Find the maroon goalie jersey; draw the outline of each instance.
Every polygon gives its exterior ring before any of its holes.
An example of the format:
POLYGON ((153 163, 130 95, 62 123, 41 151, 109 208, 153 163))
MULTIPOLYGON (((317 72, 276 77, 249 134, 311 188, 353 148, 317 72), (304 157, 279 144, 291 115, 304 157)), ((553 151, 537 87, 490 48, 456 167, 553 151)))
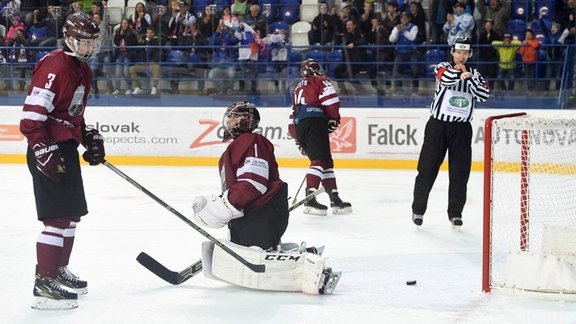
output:
POLYGON ((310 76, 300 81, 300 82, 292 93, 292 108, 294 109, 300 105, 299 109, 304 108, 310 108, 309 111, 300 110, 299 114, 300 120, 309 117, 317 117, 321 114, 329 119, 340 121, 340 117, 339 113, 340 103, 338 96, 334 87, 328 79, 322 76, 310 76), (322 110, 320 111, 312 108, 319 108, 322 110))
POLYGON ((37 63, 32 73, 32 78, 28 96, 26 97, 21 117, 20 130, 27 138, 31 147, 39 141, 45 139, 59 142, 73 139, 80 143, 84 124, 84 112, 92 80, 92 74, 88 64, 77 59, 61 50, 54 50, 37 63))
POLYGON ((221 157, 219 163, 219 167, 222 183, 222 191, 229 190, 228 198, 232 205, 238 209, 252 209, 264 206, 267 202, 271 200, 281 188, 282 182, 279 176, 278 167, 274 153, 274 148, 271 142, 265 137, 260 134, 252 133, 245 133, 240 135, 230 143, 226 150, 221 157))

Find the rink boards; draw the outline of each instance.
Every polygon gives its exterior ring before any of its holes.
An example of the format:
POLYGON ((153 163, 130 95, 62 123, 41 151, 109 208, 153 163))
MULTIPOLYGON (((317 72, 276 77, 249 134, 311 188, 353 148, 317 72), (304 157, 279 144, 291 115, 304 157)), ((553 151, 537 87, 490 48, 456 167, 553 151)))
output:
MULTIPOLYGON (((224 108, 207 107, 203 108, 137 107, 88 107, 85 116, 88 125, 98 129, 106 140, 107 159, 115 164, 205 166, 217 165, 217 161, 227 144, 222 142, 223 129, 221 125, 224 108)), ((418 108, 380 109, 372 108, 341 108, 341 127, 330 136, 335 165, 340 168, 407 169, 415 169, 423 139, 425 126, 429 116, 429 110, 418 108)), ((260 107, 261 121, 256 131, 265 135, 275 145, 275 153, 281 167, 304 167, 308 165, 307 159, 301 155, 288 133, 290 109, 284 108, 260 107)), ((0 163, 25 163, 26 140, 19 132, 20 107, 4 106, 0 108, 0 163)), ((484 135, 484 121, 489 116, 509 113, 518 111, 498 109, 476 110, 473 122, 473 170, 482 170, 484 135)), ((576 113, 568 111, 554 111, 559 115, 575 117, 576 113)), ((550 111, 530 111, 530 113, 550 113, 550 111)))

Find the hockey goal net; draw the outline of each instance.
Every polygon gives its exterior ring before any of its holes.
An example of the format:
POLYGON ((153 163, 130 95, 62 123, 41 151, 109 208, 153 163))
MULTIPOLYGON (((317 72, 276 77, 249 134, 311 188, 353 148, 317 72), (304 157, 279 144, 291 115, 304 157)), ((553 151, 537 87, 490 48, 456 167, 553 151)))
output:
POLYGON ((498 290, 517 293, 538 293, 555 298, 576 299, 576 119, 540 116, 519 113, 488 118, 485 123, 483 269, 483 290, 487 292, 498 290))

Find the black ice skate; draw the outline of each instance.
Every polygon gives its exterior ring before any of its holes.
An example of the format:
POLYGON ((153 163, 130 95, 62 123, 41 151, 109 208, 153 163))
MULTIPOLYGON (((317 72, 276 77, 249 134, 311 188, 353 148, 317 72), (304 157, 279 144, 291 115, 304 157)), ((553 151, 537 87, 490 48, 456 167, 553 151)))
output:
POLYGON ((422 225, 423 221, 423 215, 419 215, 415 213, 412 214, 412 219, 415 225, 420 226, 422 225))
POLYGON ((337 191, 335 189, 330 195, 331 204, 330 205, 332 209, 332 213, 335 214, 347 214, 352 212, 351 205, 351 204, 347 202, 343 202, 339 196, 337 191))
POLYGON ((459 229, 463 224, 462 218, 460 217, 454 217, 449 219, 451 223, 453 228, 455 229, 459 229))
POLYGON ((325 268, 322 273, 322 277, 320 281, 319 295, 320 294, 332 294, 336 286, 340 279, 342 271, 334 271, 330 268, 325 268))
POLYGON ((31 307, 34 309, 43 310, 60 310, 73 309, 78 307, 77 301, 78 295, 63 288, 55 279, 37 276, 35 280, 34 290, 33 288, 34 301, 31 307))
MULTIPOLYGON (((327 206, 324 205, 319 203, 316 199, 317 198, 314 198, 304 204, 305 207, 303 212, 304 214, 315 215, 323 216, 327 215, 327 206)), ((308 194, 312 193, 315 189, 308 189, 308 194)))
POLYGON ((74 274, 66 267, 60 267, 57 274, 56 281, 60 284, 68 288, 70 288, 79 295, 84 295, 88 293, 87 286, 87 282, 82 280, 74 274))

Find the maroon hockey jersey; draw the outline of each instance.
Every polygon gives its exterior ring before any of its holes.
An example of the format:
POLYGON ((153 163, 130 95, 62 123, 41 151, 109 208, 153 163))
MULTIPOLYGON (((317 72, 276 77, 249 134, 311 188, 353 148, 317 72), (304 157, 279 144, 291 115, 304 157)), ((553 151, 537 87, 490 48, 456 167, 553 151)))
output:
POLYGON ((263 206, 274 197, 281 187, 282 181, 279 176, 278 167, 274 153, 274 148, 271 142, 265 137, 260 134, 252 133, 245 133, 240 135, 230 143, 226 150, 221 157, 219 163, 219 167, 222 183, 222 191, 229 190, 228 197, 233 206, 240 210, 257 208, 263 206))
MULTIPOLYGON (((340 103, 338 96, 332 83, 326 78, 322 76, 310 76, 300 81, 300 82, 292 93, 292 110, 296 109, 297 106, 314 107, 322 109, 325 117, 331 120, 341 121, 339 113, 340 103)), ((300 115, 305 112, 301 111, 299 115, 301 119, 308 117, 300 115)))
POLYGON ((61 50, 54 50, 37 63, 32 73, 32 78, 28 95, 25 100, 20 123, 20 131, 27 137, 29 145, 32 146, 44 139, 59 142, 73 139, 80 143, 84 126, 84 112, 92 80, 92 74, 88 64, 77 59, 61 50))

